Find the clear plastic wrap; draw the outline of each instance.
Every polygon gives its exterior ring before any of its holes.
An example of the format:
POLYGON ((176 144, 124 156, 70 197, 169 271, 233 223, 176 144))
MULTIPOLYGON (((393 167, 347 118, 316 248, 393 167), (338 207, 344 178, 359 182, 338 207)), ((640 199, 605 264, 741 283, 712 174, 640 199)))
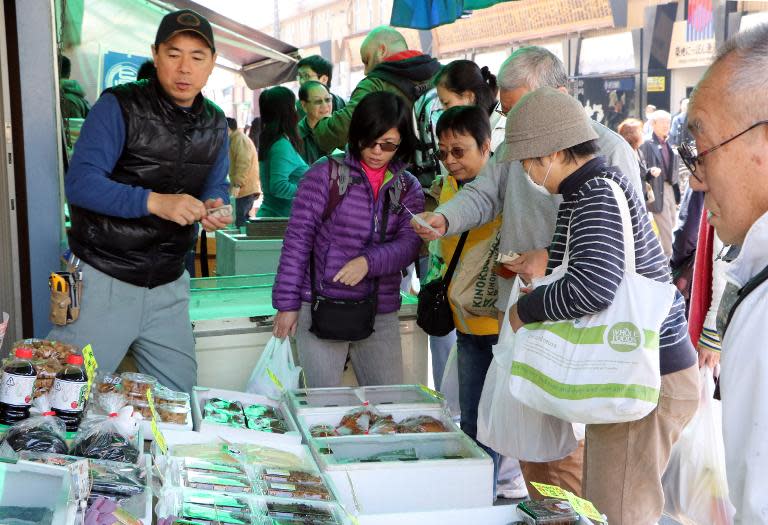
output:
POLYGON ((208 444, 176 445, 171 445, 169 452, 172 456, 194 458, 221 462, 229 464, 238 464, 245 463, 290 468, 303 468, 307 466, 305 459, 292 453, 266 446, 254 444, 237 444, 212 443, 208 444))
POLYGON ((367 434, 370 428, 381 415, 376 409, 368 405, 368 403, 364 403, 361 407, 357 407, 347 412, 342 418, 336 429, 337 433, 342 436, 351 435, 360 435, 367 434))
POLYGON ((315 438, 331 437, 338 436, 336 429, 333 425, 325 424, 318 424, 312 425, 309 429, 310 435, 315 438))
POLYGON ((125 400, 122 395, 112 394, 100 396, 99 402, 101 406, 109 415, 105 417, 97 416, 83 421, 72 443, 72 454, 83 457, 129 463, 136 463, 140 454, 139 448, 141 444, 137 442, 138 425, 142 419, 131 406, 124 406, 125 400))
POLYGON ((371 426, 368 431, 368 434, 375 435, 379 435, 394 434, 398 432, 398 426, 395 422, 392 416, 388 415, 378 418, 371 426))
POLYGON ((41 415, 28 418, 12 426, 5 436, 5 441, 15 452, 27 451, 45 453, 68 454, 68 447, 65 441, 66 435, 66 424, 51 411, 48 395, 43 395, 32 402, 39 411, 41 415))
POLYGON ((397 433, 423 433, 444 432, 448 432, 449 430, 443 422, 431 416, 422 415, 409 417, 401 421, 397 426, 397 433))

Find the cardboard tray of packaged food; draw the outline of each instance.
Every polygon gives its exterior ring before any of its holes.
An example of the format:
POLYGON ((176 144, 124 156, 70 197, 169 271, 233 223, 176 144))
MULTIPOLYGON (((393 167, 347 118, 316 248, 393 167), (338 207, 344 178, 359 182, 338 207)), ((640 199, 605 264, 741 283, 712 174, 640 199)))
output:
POLYGON ((350 409, 361 405, 366 401, 378 409, 386 411, 391 406, 416 408, 430 406, 444 406, 444 401, 436 397, 419 385, 393 385, 383 386, 328 388, 300 389, 289 391, 287 395, 289 407, 297 414, 315 411, 334 410, 341 408, 350 409))
POLYGON ((369 436, 363 440, 356 437, 326 438, 309 439, 309 446, 321 469, 333 480, 342 504, 349 508, 355 508, 362 514, 419 511, 449 508, 482 507, 492 505, 493 477, 493 464, 490 457, 462 432, 419 436, 405 434, 390 436, 369 436))
POLYGON ((204 387, 194 387, 191 401, 194 430, 204 434, 210 434, 224 438, 232 442, 269 444, 286 442, 299 444, 302 440, 301 434, 292 414, 283 403, 259 395, 204 387), (285 422, 288 431, 284 433, 265 432, 244 428, 234 428, 230 426, 205 420, 203 416, 205 403, 211 398, 216 398, 240 402, 244 408, 254 404, 265 405, 278 410, 285 422))
MULTIPOLYGON (((330 436, 317 439, 325 439, 336 440, 342 437, 352 437, 360 439, 369 439, 376 436, 387 437, 406 435, 421 438, 431 435, 460 432, 450 415, 444 407, 427 405, 419 407, 414 407, 394 405, 390 406, 380 406, 376 409, 381 416, 392 416, 395 423, 399 423, 407 418, 417 416, 429 416, 439 421, 446 428, 446 432, 403 433, 387 434, 365 434, 337 436, 330 436)), ((314 439, 310 432, 313 426, 322 424, 337 428, 339 427, 344 417, 349 411, 345 408, 338 408, 334 409, 325 409, 321 411, 311 411, 297 414, 296 419, 306 440, 314 439)))

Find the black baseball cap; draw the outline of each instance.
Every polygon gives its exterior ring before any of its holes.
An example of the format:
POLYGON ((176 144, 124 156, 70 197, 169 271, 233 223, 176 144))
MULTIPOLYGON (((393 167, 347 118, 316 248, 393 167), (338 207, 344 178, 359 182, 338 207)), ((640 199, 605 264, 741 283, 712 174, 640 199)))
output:
POLYGON ((185 9, 173 12, 164 16, 158 28, 155 40, 155 48, 167 41, 180 32, 188 31, 195 32, 204 39, 214 54, 216 50, 215 49, 213 33, 211 26, 207 19, 194 11, 189 9, 185 9))

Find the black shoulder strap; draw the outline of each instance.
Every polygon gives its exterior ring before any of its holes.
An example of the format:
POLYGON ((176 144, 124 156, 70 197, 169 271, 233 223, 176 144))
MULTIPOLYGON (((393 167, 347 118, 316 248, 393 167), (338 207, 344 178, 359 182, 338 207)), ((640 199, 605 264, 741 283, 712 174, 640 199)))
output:
POLYGON ((768 265, 765 268, 746 283, 737 293, 738 297, 729 312, 725 326, 723 330, 723 339, 737 308, 744 299, 759 286, 768 280, 768 265))
POLYGON ((454 272, 458 263, 462 251, 467 238, 469 234, 469 231, 465 231, 461 236, 452 257, 445 275, 443 278, 443 285, 447 288, 451 281, 454 272))

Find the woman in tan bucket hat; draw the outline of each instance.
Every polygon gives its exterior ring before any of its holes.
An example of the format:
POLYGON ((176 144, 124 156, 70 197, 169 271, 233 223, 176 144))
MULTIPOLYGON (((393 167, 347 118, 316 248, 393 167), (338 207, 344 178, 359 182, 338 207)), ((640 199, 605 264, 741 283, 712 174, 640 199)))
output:
MULTIPOLYGON (((505 161, 522 161, 526 174, 540 191, 562 195, 563 201, 558 210, 556 229, 549 251, 547 275, 563 263, 567 243, 567 271, 561 279, 534 289, 509 310, 509 321, 515 331, 527 323, 574 319, 599 312, 611 305, 624 274, 624 236, 618 202, 609 181, 617 182, 628 202, 633 236, 637 274, 661 282, 670 283, 669 269, 657 238, 653 232, 643 203, 628 180, 617 168, 607 166, 603 157, 597 156, 596 136, 580 103, 571 96, 551 88, 540 88, 522 98, 507 116, 505 161)), ((609 517, 611 525, 652 525, 660 519, 664 502, 661 478, 669 459, 670 449, 697 409, 699 393, 696 355, 688 337, 683 298, 677 291, 673 305, 661 327, 659 344, 661 376, 660 396, 657 407, 642 419, 626 423, 587 425, 582 493, 609 517)))

